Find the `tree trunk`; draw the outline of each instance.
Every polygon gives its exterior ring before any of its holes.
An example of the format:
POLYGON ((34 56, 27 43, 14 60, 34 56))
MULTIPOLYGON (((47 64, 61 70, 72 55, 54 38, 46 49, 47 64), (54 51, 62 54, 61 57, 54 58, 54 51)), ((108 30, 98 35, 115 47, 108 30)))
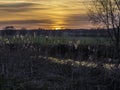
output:
MULTIPOLYGON (((120 50, 119 39, 116 40, 115 49, 115 59, 117 60, 116 62, 116 66, 118 69, 120 62, 120 50)), ((119 38, 119 37, 118 36, 118 38, 119 38)))

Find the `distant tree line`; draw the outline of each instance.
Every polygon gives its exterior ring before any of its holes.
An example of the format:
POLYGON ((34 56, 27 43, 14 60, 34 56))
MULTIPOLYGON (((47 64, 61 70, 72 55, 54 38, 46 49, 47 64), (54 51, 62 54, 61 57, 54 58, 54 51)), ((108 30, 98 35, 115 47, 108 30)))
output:
POLYGON ((106 30, 81 30, 83 29, 77 30, 56 30, 58 31, 52 30, 17 30, 13 29, 12 31, 12 26, 11 28, 7 28, 4 30, 0 30, 0 35, 3 36, 10 36, 21 35, 25 36, 23 35, 38 36, 63 36, 78 37, 82 36, 85 37, 106 37, 110 36, 108 35, 106 30))

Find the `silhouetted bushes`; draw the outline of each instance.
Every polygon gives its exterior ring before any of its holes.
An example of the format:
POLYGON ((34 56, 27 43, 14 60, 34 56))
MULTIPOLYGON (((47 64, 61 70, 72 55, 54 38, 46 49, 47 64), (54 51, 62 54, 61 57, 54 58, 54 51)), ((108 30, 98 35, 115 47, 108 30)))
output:
POLYGON ((99 61, 100 59, 98 58, 102 58, 111 57, 112 53, 111 52, 112 50, 110 46, 84 46, 78 46, 77 49, 73 46, 67 45, 47 46, 45 46, 37 44, 6 44, 0 46, 0 74, 0 90, 119 90, 120 88, 120 72, 119 68, 106 69, 103 65, 105 63, 109 61, 99 61), (60 58, 71 58, 75 60, 79 60, 92 62, 95 60, 89 60, 89 55, 93 55, 98 64, 96 67, 91 67, 81 66, 77 67, 72 65, 68 63, 67 64, 63 64, 57 63, 50 61, 48 57, 52 56, 60 58))

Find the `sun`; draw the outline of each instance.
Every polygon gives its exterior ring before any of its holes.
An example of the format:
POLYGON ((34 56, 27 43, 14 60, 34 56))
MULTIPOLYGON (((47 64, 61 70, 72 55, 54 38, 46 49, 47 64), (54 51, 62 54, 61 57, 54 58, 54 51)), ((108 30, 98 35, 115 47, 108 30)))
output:
POLYGON ((66 28, 62 27, 54 27, 54 30, 64 30, 66 28))
POLYGON ((63 28, 57 27, 56 26, 55 30, 59 30, 63 28))

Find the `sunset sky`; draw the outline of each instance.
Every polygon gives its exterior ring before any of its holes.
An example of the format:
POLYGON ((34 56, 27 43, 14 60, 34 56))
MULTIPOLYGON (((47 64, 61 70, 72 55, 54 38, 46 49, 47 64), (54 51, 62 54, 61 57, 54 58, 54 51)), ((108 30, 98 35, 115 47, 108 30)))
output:
POLYGON ((83 0, 0 0, 0 28, 2 28, 5 26, 9 25, 13 25, 17 28, 25 27, 28 28, 42 28, 51 29, 68 28, 72 29, 77 28, 75 29, 82 28, 87 28, 87 29, 92 27, 90 23, 88 21, 88 16, 87 18, 85 3, 87 3, 87 0, 86 1, 84 0, 84 4, 83 5, 83 0))

